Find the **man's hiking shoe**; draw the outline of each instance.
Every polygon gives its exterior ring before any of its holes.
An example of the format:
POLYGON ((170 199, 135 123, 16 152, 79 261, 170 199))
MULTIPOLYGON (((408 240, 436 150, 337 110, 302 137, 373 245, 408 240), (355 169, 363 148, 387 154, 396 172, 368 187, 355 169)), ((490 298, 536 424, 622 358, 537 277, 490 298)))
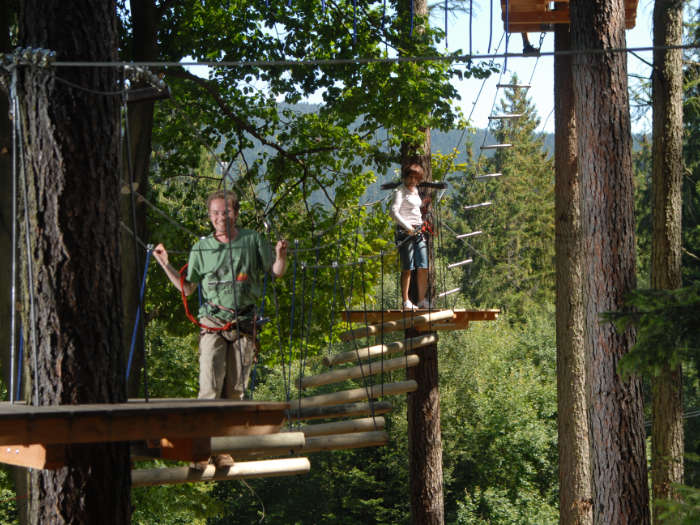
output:
POLYGON ((215 456, 214 457, 214 463, 217 469, 229 468, 234 466, 234 461, 231 455, 227 454, 220 454, 215 456))

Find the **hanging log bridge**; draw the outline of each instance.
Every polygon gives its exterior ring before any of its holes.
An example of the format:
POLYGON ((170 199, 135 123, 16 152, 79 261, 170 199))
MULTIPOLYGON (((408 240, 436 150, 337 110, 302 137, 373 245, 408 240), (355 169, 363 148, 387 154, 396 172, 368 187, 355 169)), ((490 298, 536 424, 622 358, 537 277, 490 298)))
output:
MULTIPOLYGON (((554 24, 570 24, 570 16, 569 1, 528 0, 501 0, 502 19, 506 30, 511 33, 549 31, 554 30, 554 24)), ((625 0, 625 14, 626 28, 631 30, 635 25, 638 0, 625 0)))
MULTIPOLYGON (((309 459, 297 455, 323 451, 385 445, 388 441, 383 415, 391 411, 391 403, 377 398, 416 391, 418 385, 413 379, 303 397, 288 403, 249 401, 178 399, 133 400, 117 404, 93 404, 33 407, 22 403, 0 403, 0 462, 20 466, 44 469, 56 469, 66 465, 66 447, 72 444, 125 441, 131 443, 133 459, 152 458, 185 461, 202 461, 218 453, 231 453, 237 460, 233 467, 217 470, 213 464, 202 471, 183 467, 132 470, 132 481, 134 486, 291 475, 309 472, 309 459), (307 423, 286 431, 280 431, 286 420, 307 423), (325 420, 321 423, 308 423, 313 420, 325 420)), ((345 311, 342 316, 347 322, 366 323, 363 327, 346 331, 339 337, 346 341, 362 338, 374 338, 393 331, 415 329, 420 335, 398 341, 372 345, 326 357, 324 363, 330 367, 350 362, 355 366, 330 370, 314 376, 302 377, 297 383, 299 390, 352 380, 365 380, 371 375, 417 366, 420 358, 411 351, 437 342, 436 330, 465 330, 471 321, 495 320, 499 310, 476 311, 455 309, 423 311, 345 311), (384 360, 384 356, 399 353, 401 357, 384 360)))

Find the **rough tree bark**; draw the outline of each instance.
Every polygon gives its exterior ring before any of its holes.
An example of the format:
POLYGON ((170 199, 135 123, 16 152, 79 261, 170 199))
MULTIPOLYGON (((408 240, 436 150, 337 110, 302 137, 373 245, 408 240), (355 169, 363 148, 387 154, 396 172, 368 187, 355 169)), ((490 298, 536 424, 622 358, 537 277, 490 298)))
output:
POLYGON ((627 85, 626 55, 622 53, 588 53, 584 51, 625 47, 624 0, 571 0, 572 49, 582 51, 574 56, 573 71, 579 170, 581 180, 582 223, 584 238, 584 269, 586 308, 586 374, 589 414, 594 522, 608 525, 621 524, 645 524, 650 523, 641 384, 639 378, 632 376, 626 383, 617 373, 617 363, 634 343, 635 335, 632 329, 619 334, 610 323, 600 323, 600 313, 621 309, 625 295, 636 287, 633 191, 632 146, 627 85))
MULTIPOLYGON (((554 61, 555 137, 555 237, 556 259, 556 331, 557 353, 558 431, 560 503, 560 525, 592 525, 592 502, 591 497, 585 363, 583 279, 583 245, 580 208, 580 183, 577 162, 577 140, 572 81, 571 55, 557 54, 554 61)), ((555 30, 555 52, 570 50, 570 34, 568 25, 559 25, 555 30)))
MULTIPOLYGON (((683 167, 682 155, 683 127, 683 88, 682 51, 678 49, 655 49, 654 54, 654 68, 652 72, 653 138, 652 163, 652 214, 653 218, 651 284, 653 289, 673 289, 681 287, 681 194, 683 167)), ((683 457, 684 447, 681 366, 665 366, 652 383, 652 409, 653 413, 652 436, 652 493, 655 499, 669 499, 679 497, 671 485, 683 482, 683 457)), ((656 0, 654 8, 654 47, 662 47, 682 44, 682 26, 683 4, 682 0, 656 0)), ((654 523, 661 523, 656 508, 654 508, 654 523)))
MULTIPOLYGON (((118 164, 119 136, 119 97, 93 93, 114 91, 119 87, 117 68, 103 67, 21 68, 18 85, 21 108, 24 167, 28 184, 31 248, 25 255, 32 262, 36 314, 37 382, 32 385, 32 401, 36 394, 40 405, 117 402, 125 400, 124 361, 122 353, 119 255, 118 164), (85 89, 63 83, 68 81, 85 89)), ((54 471, 36 471, 31 474, 30 516, 32 524, 84 523, 121 524, 130 522, 130 471, 128 443, 110 443, 94 445, 70 445, 66 451, 68 466, 54 471)), ((25 0, 21 7, 19 25, 20 45, 56 50, 58 60, 115 61, 117 57, 116 5, 114 1, 90 3, 61 0, 25 0)))

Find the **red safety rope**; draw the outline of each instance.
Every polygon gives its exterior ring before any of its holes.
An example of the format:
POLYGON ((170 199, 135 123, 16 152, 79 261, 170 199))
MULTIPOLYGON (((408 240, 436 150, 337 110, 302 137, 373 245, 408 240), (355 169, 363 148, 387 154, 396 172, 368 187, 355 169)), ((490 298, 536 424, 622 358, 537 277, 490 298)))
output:
POLYGON ((184 290, 186 281, 185 277, 188 264, 185 264, 179 272, 180 274, 180 282, 181 286, 180 288, 182 300, 185 310, 186 315, 190 321, 202 329, 214 331, 225 331, 231 328, 231 327, 235 322, 235 320, 230 321, 221 327, 211 327, 202 324, 190 313, 186 295, 184 290))
POLYGON ((421 227, 421 233, 426 233, 432 235, 437 235, 432 226, 431 222, 426 219, 423 223, 421 227))

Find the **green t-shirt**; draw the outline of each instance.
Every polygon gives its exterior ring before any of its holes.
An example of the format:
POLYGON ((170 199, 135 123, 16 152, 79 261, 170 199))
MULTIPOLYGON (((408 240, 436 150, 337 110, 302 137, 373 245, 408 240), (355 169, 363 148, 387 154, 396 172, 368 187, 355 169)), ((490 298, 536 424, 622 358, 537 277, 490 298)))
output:
MULTIPOLYGON (((257 304, 262 296, 263 282, 265 273, 270 271, 272 263, 272 248, 260 233, 245 229, 239 229, 237 237, 230 243, 222 243, 216 240, 213 235, 201 238, 193 247, 190 253, 188 265, 187 281, 200 284, 203 297, 202 305, 199 310, 199 317, 214 316, 225 321, 231 320, 235 315, 225 309, 241 311, 257 304)), ((250 318, 251 312, 238 315, 243 319, 250 318)))

